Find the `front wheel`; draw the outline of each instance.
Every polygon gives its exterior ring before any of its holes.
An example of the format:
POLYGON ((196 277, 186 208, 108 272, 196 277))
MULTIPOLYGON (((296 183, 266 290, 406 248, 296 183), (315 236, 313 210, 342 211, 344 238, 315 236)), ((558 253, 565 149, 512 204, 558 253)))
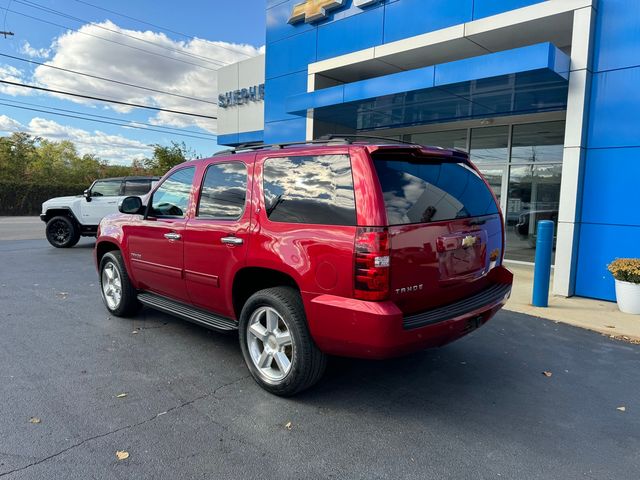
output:
POLYGON ((77 244, 80 238, 80 230, 75 222, 67 216, 56 216, 49 220, 46 225, 46 235, 47 239, 51 245, 57 248, 70 248, 77 244))
POLYGON ((102 297, 105 305, 111 314, 121 317, 126 317, 134 314, 138 311, 140 307, 135 290, 129 278, 121 255, 119 251, 112 251, 105 254, 100 261, 100 285, 102 297))
POLYGON ((303 304, 298 292, 288 287, 276 287, 259 291, 250 297, 242 309, 239 325, 240 341, 243 356, 252 376, 261 387, 274 394, 282 396, 290 396, 310 387, 320 379, 326 367, 326 356, 317 348, 308 330, 303 304))

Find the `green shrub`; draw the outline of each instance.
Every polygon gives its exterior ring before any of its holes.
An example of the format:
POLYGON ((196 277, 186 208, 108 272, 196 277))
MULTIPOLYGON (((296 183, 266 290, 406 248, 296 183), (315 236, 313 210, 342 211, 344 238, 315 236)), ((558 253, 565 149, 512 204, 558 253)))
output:
POLYGON ((59 185, 51 184, 38 184, 22 182, 6 181, 0 181, 0 215, 16 216, 19 215, 37 215, 41 213, 41 206, 43 202, 51 198, 56 197, 72 195, 81 195, 89 185, 79 184, 63 184, 59 185))

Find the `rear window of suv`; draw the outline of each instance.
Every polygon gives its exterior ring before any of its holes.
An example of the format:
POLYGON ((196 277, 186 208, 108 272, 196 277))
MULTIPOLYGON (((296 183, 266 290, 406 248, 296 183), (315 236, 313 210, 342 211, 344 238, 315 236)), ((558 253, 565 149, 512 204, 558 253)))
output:
POLYGON ((416 159, 410 156, 399 156, 391 158, 386 156, 374 157, 374 164, 382 189, 389 225, 397 225, 435 222, 494 214, 499 212, 491 192, 477 172, 465 164, 435 159, 416 159))
POLYGON ((318 156, 296 156, 277 158, 269 158, 264 162, 263 185, 266 212, 270 221, 279 222, 336 225, 356 225, 356 215, 353 182, 349 155, 320 155, 318 156))

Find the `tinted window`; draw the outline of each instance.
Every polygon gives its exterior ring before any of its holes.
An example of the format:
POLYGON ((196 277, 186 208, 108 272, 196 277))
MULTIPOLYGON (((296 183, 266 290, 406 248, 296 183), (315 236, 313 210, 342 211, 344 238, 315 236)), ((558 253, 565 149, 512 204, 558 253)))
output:
POLYGON ((184 217, 188 206, 191 187, 195 171, 194 167, 179 170, 175 172, 163 182, 153 195, 150 215, 155 216, 169 216, 184 217))
POLYGON ((143 179, 138 179, 134 180, 125 180, 124 187, 124 195, 144 196, 150 189, 151 187, 151 181, 143 179))
POLYGON ((433 222, 492 214, 496 214, 498 210, 491 193, 480 176, 472 169, 464 164, 428 161, 428 163, 420 163, 398 160, 377 159, 373 158, 384 196, 389 225, 433 222))
POLYGON ((321 156, 304 156, 267 159, 264 164, 264 179, 263 183, 266 212, 270 220, 280 222, 338 225, 355 225, 356 219, 352 174, 349 155, 323 155, 321 156))
POLYGON ((108 180, 104 181, 96 181, 93 186, 91 190, 91 196, 97 197, 106 196, 119 196, 120 194, 121 180, 108 180))
POLYGON ((245 165, 239 161, 232 163, 215 164, 208 167, 203 183, 198 209, 198 216, 219 219, 240 219, 245 207, 247 174, 245 165))

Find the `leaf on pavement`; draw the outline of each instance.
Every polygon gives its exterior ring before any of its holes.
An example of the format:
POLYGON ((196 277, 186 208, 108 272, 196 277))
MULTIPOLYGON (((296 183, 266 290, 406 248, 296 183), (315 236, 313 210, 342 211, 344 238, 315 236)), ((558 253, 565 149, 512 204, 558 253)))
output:
POLYGON ((290 421, 288 422, 284 425, 285 429, 290 430, 292 429, 292 422, 290 421))
POLYGON ((548 371, 544 371, 542 372, 545 377, 551 377, 553 375, 552 372, 548 371))
POLYGON ((116 451, 116 457, 118 461, 124 460, 128 458, 129 458, 129 453, 126 451, 116 451))
POLYGON ((30 417, 29 422, 33 424, 39 424, 41 423, 41 419, 37 417, 30 417))
POLYGON ((122 392, 124 393, 121 393, 117 395, 116 394, 116 398, 122 398, 127 397, 128 394, 126 392, 122 392))
POLYGON ((617 407, 617 410, 623 412, 627 411, 626 410, 626 407, 625 406, 624 406, 617 407))

